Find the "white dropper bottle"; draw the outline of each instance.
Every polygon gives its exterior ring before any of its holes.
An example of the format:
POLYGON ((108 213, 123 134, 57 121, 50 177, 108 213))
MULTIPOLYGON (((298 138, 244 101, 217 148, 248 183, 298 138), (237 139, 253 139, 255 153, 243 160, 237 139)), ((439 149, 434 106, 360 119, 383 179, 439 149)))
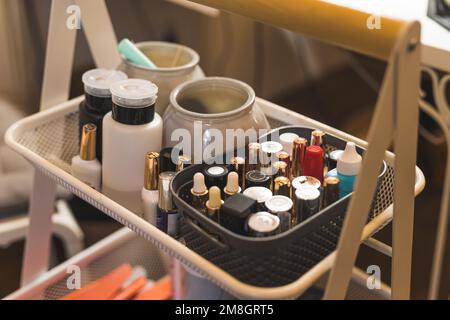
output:
POLYGON ((340 189, 339 193, 341 198, 349 194, 353 191, 354 184, 357 176, 360 170, 362 162, 362 156, 357 153, 355 143, 351 142, 347 142, 345 149, 337 161, 337 168, 336 166, 337 175, 340 180, 340 189))

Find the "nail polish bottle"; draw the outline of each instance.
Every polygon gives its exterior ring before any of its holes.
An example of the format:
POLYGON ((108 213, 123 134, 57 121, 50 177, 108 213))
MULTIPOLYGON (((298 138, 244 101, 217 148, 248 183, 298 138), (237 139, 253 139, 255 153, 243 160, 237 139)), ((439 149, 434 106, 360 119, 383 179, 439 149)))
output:
POLYGON ((162 172, 159 176, 159 199, 157 211, 157 215, 156 224, 159 229, 164 232, 174 237, 178 236, 179 224, 179 214, 173 202, 172 195, 170 191, 170 184, 172 180, 176 173, 174 172, 162 172))
POLYGON ((310 146, 306 148, 306 152, 304 161, 303 174, 305 176, 311 176, 317 178, 323 184, 324 172, 323 150, 321 147, 314 145, 315 146, 310 146))
POLYGON ((158 192, 159 168, 159 152, 148 152, 145 157, 145 167, 144 186, 141 193, 144 215, 144 219, 149 222, 153 225, 156 225, 156 213, 158 204, 159 190, 158 192))
POLYGON ((82 129, 85 124, 91 123, 95 124, 97 128, 96 137, 96 155, 98 160, 102 163, 102 124, 103 118, 112 108, 112 103, 111 94, 109 89, 111 84, 117 81, 127 79, 127 75, 121 71, 105 69, 94 69, 88 71, 83 74, 82 79, 84 85, 85 99, 79 104, 79 136, 81 141, 82 129))
POLYGON ((101 184, 102 167, 96 156, 96 133, 97 129, 94 124, 87 124, 83 126, 80 148, 80 154, 72 158, 71 169, 72 175, 96 190, 100 190, 101 184))

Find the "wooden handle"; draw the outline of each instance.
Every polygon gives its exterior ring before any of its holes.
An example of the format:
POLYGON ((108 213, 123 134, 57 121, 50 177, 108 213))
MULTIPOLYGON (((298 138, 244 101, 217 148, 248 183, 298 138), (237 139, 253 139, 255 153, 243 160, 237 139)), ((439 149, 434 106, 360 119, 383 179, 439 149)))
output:
POLYGON ((407 22, 384 17, 381 18, 381 29, 370 29, 367 24, 372 15, 318 0, 191 0, 191 1, 234 13, 268 24, 303 34, 329 43, 383 60, 388 60, 398 37, 407 22))

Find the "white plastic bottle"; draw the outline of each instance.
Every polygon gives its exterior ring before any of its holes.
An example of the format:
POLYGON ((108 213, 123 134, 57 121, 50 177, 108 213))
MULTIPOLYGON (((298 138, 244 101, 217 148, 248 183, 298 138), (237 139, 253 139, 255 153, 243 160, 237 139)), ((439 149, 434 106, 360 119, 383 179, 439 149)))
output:
POLYGON ((161 149, 163 124, 161 118, 155 111, 155 106, 158 89, 156 85, 146 80, 134 79, 129 79, 113 83, 110 88, 112 96, 112 111, 105 116, 103 120, 103 193, 120 204, 142 217, 141 191, 144 184, 144 172, 145 156, 147 152, 161 149))
POLYGON ((101 184, 102 167, 99 161, 96 157, 96 134, 97 128, 93 123, 89 123, 82 126, 82 131, 80 147, 80 154, 72 158, 71 169, 72 175, 96 190, 100 190, 101 184))
POLYGON ((159 173, 159 152, 150 152, 146 154, 145 161, 145 168, 144 187, 142 188, 141 195, 145 220, 156 226, 157 209, 158 205, 159 193, 158 187, 159 173))

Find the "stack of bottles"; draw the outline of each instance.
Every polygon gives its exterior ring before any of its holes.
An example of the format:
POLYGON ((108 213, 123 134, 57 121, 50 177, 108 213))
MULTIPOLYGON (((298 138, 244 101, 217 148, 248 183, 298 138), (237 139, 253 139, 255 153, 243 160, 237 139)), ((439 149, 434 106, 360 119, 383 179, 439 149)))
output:
POLYGON ((155 111, 158 88, 154 83, 140 79, 127 79, 126 75, 120 71, 103 69, 95 69, 84 73, 82 79, 85 91, 85 98, 79 107, 80 152, 72 160, 72 175, 119 203, 170 235, 176 236, 178 232, 178 214, 173 204, 169 186, 176 172, 180 171, 191 163, 190 158, 180 153, 172 152, 172 148, 161 149, 162 141, 163 123, 161 118, 155 111))
POLYGON ((201 172, 197 172, 193 178, 193 185, 191 191, 192 205, 200 212, 229 230, 241 235, 256 237, 272 236, 289 230, 352 192, 356 177, 360 169, 362 158, 357 152, 354 142, 348 142, 344 150, 336 150, 329 152, 330 147, 326 143, 326 133, 315 129, 309 139, 290 133, 281 134, 279 141, 254 142, 248 145, 246 158, 234 157, 225 165, 209 165, 201 172))

